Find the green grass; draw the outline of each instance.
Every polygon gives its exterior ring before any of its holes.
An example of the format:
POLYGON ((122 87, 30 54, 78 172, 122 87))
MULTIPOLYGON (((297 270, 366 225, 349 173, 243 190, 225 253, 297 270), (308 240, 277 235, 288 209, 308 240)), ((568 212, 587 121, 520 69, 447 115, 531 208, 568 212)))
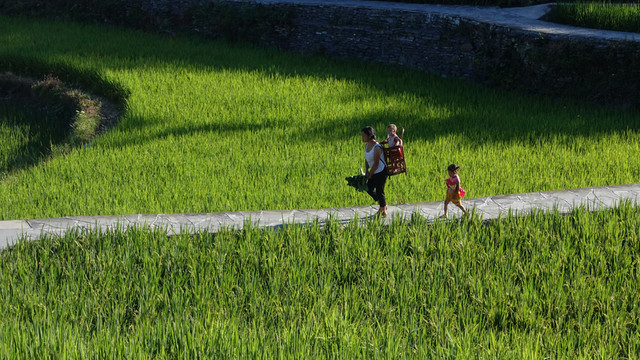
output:
POLYGON ((418 217, 408 221, 394 220, 388 228, 374 221, 364 224, 290 226, 280 230, 249 228, 239 231, 167 237, 166 232, 137 229, 104 233, 74 232, 33 242, 22 242, 0 253, 0 349, 5 359, 42 358, 62 359, 85 358, 172 359, 195 358, 374 358, 615 359, 632 359, 640 357, 640 291, 637 272, 640 266, 640 208, 627 204, 604 212, 591 212, 581 209, 564 216, 556 213, 507 218, 485 224, 476 219, 457 222, 439 221, 431 225, 418 217))
POLYGON ((550 11, 545 17, 545 20, 558 23, 582 27, 598 29, 628 32, 640 32, 640 3, 634 2, 626 4, 614 3, 603 1, 580 1, 573 3, 560 3, 553 6, 550 11))
POLYGON ((447 165, 454 162, 462 166, 460 177, 469 197, 628 183, 640 177, 640 114, 544 98, 516 95, 418 72, 327 59, 186 38, 168 38, 113 28, 0 17, 0 61, 13 71, 44 72, 47 64, 64 81, 90 73, 128 93, 124 115, 116 127, 85 146, 13 173, 0 183, 0 219, 11 219, 105 214, 202 212, 372 205, 371 198, 348 187, 344 178, 358 173, 364 162, 360 130, 364 125, 372 125, 381 133, 390 122, 404 127, 408 173, 391 179, 387 188, 389 204, 443 200, 447 165))
POLYGON ((15 166, 14 162, 26 155, 30 140, 30 130, 29 121, 25 118, 29 117, 24 109, 16 109, 14 106, 0 105, 0 114, 2 114, 2 118, 0 118, 0 172, 4 173, 15 166))
POLYGON ((15 171, 29 167, 52 156, 61 155, 75 147, 82 146, 95 137, 102 128, 107 129, 114 113, 108 105, 76 89, 64 88, 57 79, 48 78, 40 82, 8 73, 0 75, 0 115, 2 119, 0 125, 0 180, 10 175, 15 171))
POLYGON ((58 142, 64 135, 65 120, 58 114, 48 113, 41 109, 31 108, 25 105, 20 105, 12 103, 0 103, 0 179, 4 178, 10 171, 31 166, 38 163, 47 154, 51 152, 52 145, 58 142))
MULTIPOLYGON (((376 222, 295 226, 167 237, 166 232, 142 229, 108 232, 74 232, 33 242, 22 242, 0 253, 0 354, 6 359, 165 358, 477 358, 513 359, 636 358, 640 355, 640 294, 637 271, 640 264, 639 207, 626 204, 609 211, 510 217, 485 224, 477 219, 429 224, 424 219, 394 220, 388 228, 376 222)), ((409 176, 393 177, 388 186, 390 203, 442 200, 448 163, 461 163, 463 186, 471 196, 633 182, 640 174, 638 113, 510 94, 416 72, 183 38, 165 38, 126 30, 0 17, 0 65, 44 76, 49 69, 65 81, 82 83, 101 93, 127 94, 124 116, 115 128, 70 152, 40 159, 27 169, 8 166, 0 186, 0 219, 119 213, 193 212, 280 208, 311 208, 369 204, 371 199, 347 186, 344 177, 358 173, 362 163, 361 127, 372 124, 381 132, 389 122, 404 126, 409 176)), ((10 153, 25 142, 34 141, 25 113, 3 107, 0 144, 10 153)))

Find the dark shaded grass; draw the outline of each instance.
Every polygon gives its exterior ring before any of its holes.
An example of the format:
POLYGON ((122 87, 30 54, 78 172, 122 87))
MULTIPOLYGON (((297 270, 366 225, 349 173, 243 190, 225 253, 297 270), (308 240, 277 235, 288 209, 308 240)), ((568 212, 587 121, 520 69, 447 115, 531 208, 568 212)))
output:
POLYGON ((2 152, 0 156, 0 177, 5 174, 18 169, 22 169, 37 164, 51 152, 53 146, 63 140, 67 134, 66 130, 69 126, 69 121, 73 116, 62 108, 54 109, 39 109, 27 104, 9 103, 0 101, 0 121, 2 152))

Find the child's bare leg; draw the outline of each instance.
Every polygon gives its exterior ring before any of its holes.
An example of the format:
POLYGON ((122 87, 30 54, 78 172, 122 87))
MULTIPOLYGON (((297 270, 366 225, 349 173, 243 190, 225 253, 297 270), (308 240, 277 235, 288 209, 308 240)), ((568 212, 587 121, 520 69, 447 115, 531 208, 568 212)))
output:
POLYGON ((444 215, 441 217, 445 217, 447 216, 448 208, 449 200, 445 200, 444 205, 444 215))
POLYGON ((464 212, 462 213, 467 213, 467 211, 461 203, 458 205, 457 206, 464 212))

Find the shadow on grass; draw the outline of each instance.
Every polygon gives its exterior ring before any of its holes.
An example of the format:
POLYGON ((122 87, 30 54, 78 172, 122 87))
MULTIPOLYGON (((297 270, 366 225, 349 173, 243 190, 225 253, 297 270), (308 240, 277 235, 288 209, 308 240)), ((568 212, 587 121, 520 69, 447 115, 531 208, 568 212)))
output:
POLYGON ((126 129, 120 130, 127 134, 104 145, 110 147, 122 147, 134 145, 142 145, 147 143, 172 137, 178 138, 183 136, 187 136, 198 133, 212 133, 229 135, 233 133, 242 134, 249 132, 264 131, 268 131, 278 126, 272 122, 266 121, 259 124, 241 123, 211 123, 167 126, 160 129, 152 129, 149 125, 170 124, 169 119, 156 117, 149 117, 131 116, 127 118, 126 129))
POLYGON ((120 113, 117 108, 105 100, 66 88, 58 79, 48 77, 41 81, 6 73, 0 75, 0 140, 3 152, 0 157, 0 177, 15 171, 35 165, 53 153, 62 153, 91 139, 114 125, 120 113))
POLYGON ((51 152, 51 148, 65 139, 66 130, 69 126, 68 120, 72 118, 72 114, 62 109, 54 112, 36 108, 23 104, 0 102, 0 119, 2 119, 2 131, 8 138, 0 140, 5 142, 5 151, 0 159, 0 175, 35 165, 51 152), (13 143, 6 144, 14 139, 13 143))
MULTIPOLYGON (((374 126, 382 137, 387 124, 394 123, 407 129, 407 141, 432 140, 452 134, 457 134, 480 146, 486 143, 521 141, 540 141, 548 137, 560 135, 589 137, 608 133, 640 129, 640 115, 629 110, 606 109, 602 107, 566 100, 558 101, 540 96, 519 95, 470 83, 462 80, 446 79, 422 72, 379 65, 365 65, 360 62, 334 60, 323 57, 295 54, 243 45, 189 38, 171 38, 116 28, 26 20, 17 20, 0 17, 0 30, 3 26, 11 29, 6 46, 0 48, 0 69, 19 71, 41 75, 49 73, 109 97, 124 106, 129 92, 118 84, 105 80, 103 72, 109 70, 133 70, 151 67, 200 71, 230 71, 253 72, 269 77, 308 77, 316 79, 334 79, 350 82, 371 90, 384 99, 399 96, 418 99, 416 103, 446 109, 446 115, 435 115, 392 106, 382 111, 375 111, 355 117, 337 117, 300 135, 300 139, 305 140, 358 138, 361 127, 368 125, 374 126), (100 71, 78 70, 46 59, 64 58, 87 59, 100 71), (65 39, 59 43, 48 41, 49 37, 65 39), (9 41, 11 37, 23 39, 21 43, 9 41), (46 51, 34 50, 46 47, 46 51), (44 32, 48 37, 39 37, 44 32)), ((154 133, 135 135, 126 141, 140 143, 170 135, 179 136, 195 132, 247 131, 257 129, 269 129, 277 124, 265 122, 261 124, 212 124, 173 127, 154 133)), ((126 130, 143 130, 148 124, 161 119, 126 117, 126 130)), ((363 100, 367 94, 355 92, 337 101, 345 102, 363 100)))

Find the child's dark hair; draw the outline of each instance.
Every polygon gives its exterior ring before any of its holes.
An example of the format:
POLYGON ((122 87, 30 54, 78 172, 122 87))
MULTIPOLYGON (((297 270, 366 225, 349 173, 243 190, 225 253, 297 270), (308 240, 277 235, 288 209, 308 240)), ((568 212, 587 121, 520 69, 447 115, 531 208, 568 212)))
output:
POLYGON ((454 164, 449 165, 447 169, 448 169, 448 171, 454 172, 460 169, 460 166, 459 166, 454 163, 454 164))
POLYGON ((375 130, 370 126, 367 126, 363 128, 362 131, 364 133, 369 137, 373 139, 377 139, 376 138, 375 130))

